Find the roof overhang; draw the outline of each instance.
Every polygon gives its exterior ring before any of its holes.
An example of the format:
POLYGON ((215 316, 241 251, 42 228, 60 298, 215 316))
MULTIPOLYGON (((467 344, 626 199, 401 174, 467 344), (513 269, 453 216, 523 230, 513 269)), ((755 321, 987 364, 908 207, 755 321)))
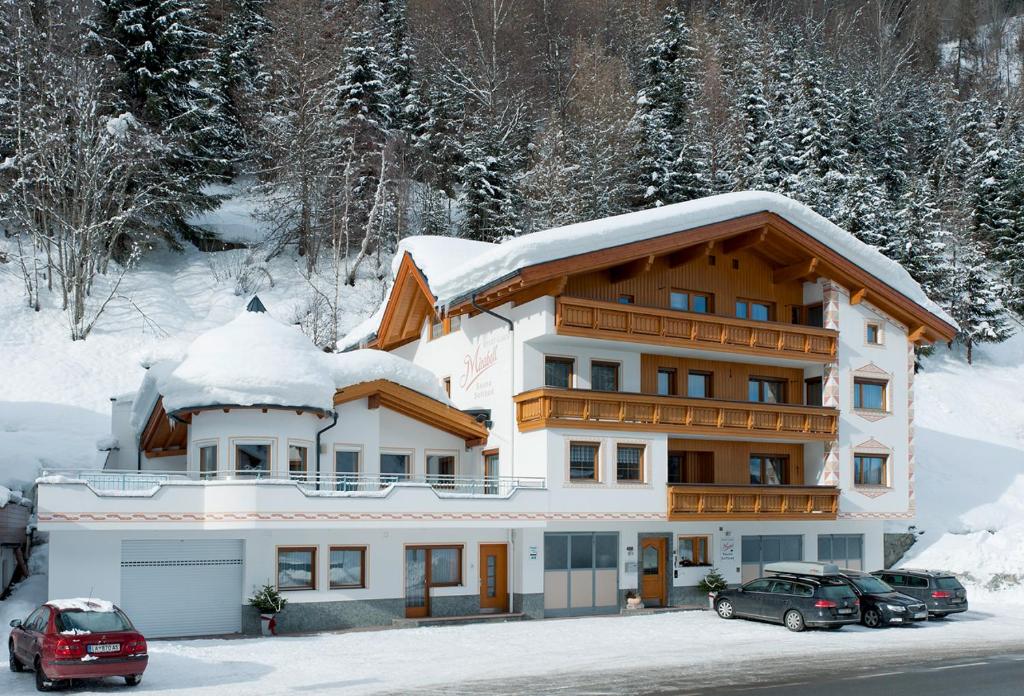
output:
POLYGON ((407 251, 401 260, 375 339, 371 344, 383 350, 390 350, 419 338, 425 318, 435 316, 436 297, 432 294, 425 276, 415 264, 411 255, 407 251))
POLYGON ((337 390, 334 397, 335 406, 365 398, 369 409, 384 407, 403 415, 463 439, 467 447, 477 446, 485 443, 488 436, 488 429, 474 417, 462 411, 403 386, 386 380, 374 380, 353 385, 337 390))

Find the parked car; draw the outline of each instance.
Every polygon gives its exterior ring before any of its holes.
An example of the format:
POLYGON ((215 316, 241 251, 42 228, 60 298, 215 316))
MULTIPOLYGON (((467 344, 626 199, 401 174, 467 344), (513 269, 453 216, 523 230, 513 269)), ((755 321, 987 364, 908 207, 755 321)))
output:
POLYGON ((128 686, 138 685, 149 662, 146 639, 136 630, 127 616, 112 603, 100 600, 51 600, 38 608, 26 619, 12 621, 9 642, 10 670, 18 673, 27 668, 35 671, 36 689, 46 691, 74 679, 123 677, 128 686))
POLYGON ((953 574, 948 572, 908 569, 875 570, 872 574, 901 593, 911 596, 925 603, 930 617, 942 618, 950 614, 964 612, 968 609, 966 590, 953 574))
POLYGON ((847 569, 840 569, 839 576, 848 582, 860 601, 861 615, 861 624, 871 628, 878 628, 889 625, 905 625, 928 619, 928 612, 925 604, 918 599, 899 592, 875 576, 864 572, 847 569))
POLYGON ((858 599, 847 583, 832 573, 838 570, 835 566, 815 563, 779 563, 766 565, 765 569, 770 575, 753 580, 738 588, 721 590, 715 598, 715 610, 721 618, 728 619, 739 617, 782 623, 791 631, 802 631, 807 627, 835 629, 858 622, 860 618, 858 599))

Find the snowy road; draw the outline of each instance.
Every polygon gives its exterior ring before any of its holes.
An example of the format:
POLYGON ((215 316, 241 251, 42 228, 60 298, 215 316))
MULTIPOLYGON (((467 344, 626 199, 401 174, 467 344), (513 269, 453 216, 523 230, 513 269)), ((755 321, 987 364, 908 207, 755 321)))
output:
MULTIPOLYGON (((763 682, 811 668, 816 674, 856 674, 868 664, 873 667, 908 659, 924 661, 945 655, 1024 653, 1024 605, 1000 606, 975 602, 975 610, 954 618, 912 627, 878 630, 850 627, 838 632, 789 633, 783 627, 743 621, 722 621, 709 612, 556 620, 470 626, 360 632, 266 639, 155 641, 151 644, 151 662, 142 686, 132 692, 150 691, 173 695, 236 694, 240 695, 405 693, 414 690, 429 693, 687 693, 684 687, 710 683, 741 684, 752 671, 763 682)), ((33 692, 32 675, 4 673, 0 677, 0 694, 33 692)), ((106 693, 123 688, 114 680, 77 686, 73 693, 106 693)))

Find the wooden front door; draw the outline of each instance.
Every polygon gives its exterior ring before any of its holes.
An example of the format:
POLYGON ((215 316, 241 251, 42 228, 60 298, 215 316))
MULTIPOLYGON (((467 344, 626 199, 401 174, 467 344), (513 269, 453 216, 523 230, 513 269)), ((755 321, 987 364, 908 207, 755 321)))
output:
POLYGON ((481 612, 492 613, 503 613, 509 610, 507 575, 508 568, 507 557, 507 544, 480 544, 480 606, 481 612))
POLYGON ((429 616, 429 574, 428 549, 420 547, 407 547, 405 551, 405 614, 407 618, 420 618, 429 616))
POLYGON ((641 598, 646 606, 667 606, 666 592, 667 578, 667 540, 663 538, 646 538, 641 542, 640 559, 641 587, 641 598))

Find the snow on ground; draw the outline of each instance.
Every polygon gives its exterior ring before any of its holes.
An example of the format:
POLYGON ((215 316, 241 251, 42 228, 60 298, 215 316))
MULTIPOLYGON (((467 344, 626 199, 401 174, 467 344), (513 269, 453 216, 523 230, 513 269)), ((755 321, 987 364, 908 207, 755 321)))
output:
POLYGON ((232 184, 216 184, 205 187, 204 192, 208 195, 221 197, 221 203, 213 210, 190 217, 187 222, 192 225, 208 230, 225 242, 249 244, 262 242, 273 229, 273 225, 256 214, 266 202, 264 197, 253 190, 255 182, 246 178, 241 178, 232 184))
MULTIPOLYGON (((153 253, 125 277, 121 294, 125 299, 114 299, 87 340, 72 343, 56 297, 43 293, 43 309, 37 313, 25 306, 23 289, 13 263, 0 266, 0 485, 24 489, 35 479, 40 466, 88 468, 97 462, 96 442, 109 434, 110 397, 137 389, 145 373, 141 362, 151 363, 160 357, 179 356, 198 334, 235 318, 250 300, 249 294, 236 295, 233 289, 247 250, 203 253, 191 249, 182 253, 153 253)), ((274 286, 264 277, 256 290, 273 317, 292 324, 304 313, 313 293, 302 274, 303 263, 280 257, 266 264, 274 286)), ((378 305, 382 294, 377 281, 360 279, 354 288, 344 287, 342 332, 348 330, 378 305)), ((7 249, 1 238, 0 250, 7 249)))
POLYGON ((980 347, 973 366, 943 350, 927 360, 915 383, 916 461, 917 529, 924 532, 903 560, 903 566, 949 569, 967 577, 973 595, 994 591, 998 597, 1024 603, 1024 388, 1024 335, 1018 334, 1004 344, 980 347))

